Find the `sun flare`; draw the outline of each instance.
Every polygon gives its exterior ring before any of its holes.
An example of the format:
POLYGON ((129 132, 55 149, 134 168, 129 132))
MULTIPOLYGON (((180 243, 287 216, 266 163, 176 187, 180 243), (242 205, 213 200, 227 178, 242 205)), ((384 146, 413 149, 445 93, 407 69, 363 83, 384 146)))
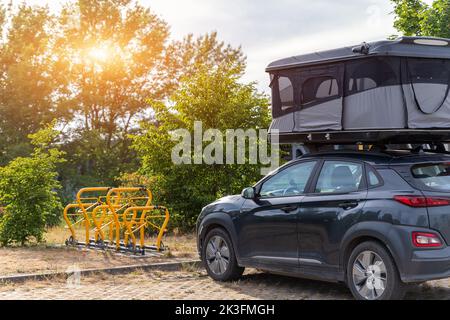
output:
POLYGON ((105 46, 98 46, 92 48, 88 51, 88 55, 91 59, 99 61, 105 61, 111 56, 109 48, 105 46))

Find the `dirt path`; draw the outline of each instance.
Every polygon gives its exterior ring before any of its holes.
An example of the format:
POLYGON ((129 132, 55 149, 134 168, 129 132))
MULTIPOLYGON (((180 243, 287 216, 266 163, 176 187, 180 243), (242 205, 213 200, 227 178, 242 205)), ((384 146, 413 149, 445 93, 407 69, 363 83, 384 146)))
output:
POLYGON ((94 250, 78 249, 63 247, 58 248, 52 247, 39 246, 24 248, 0 248, 0 276, 28 273, 59 272, 64 272, 69 269, 78 268, 84 269, 95 268, 103 268, 119 266, 133 265, 182 260, 197 258, 195 240, 194 236, 187 236, 173 237, 167 237, 165 242, 171 251, 146 257, 121 254, 109 251, 106 252, 94 250))

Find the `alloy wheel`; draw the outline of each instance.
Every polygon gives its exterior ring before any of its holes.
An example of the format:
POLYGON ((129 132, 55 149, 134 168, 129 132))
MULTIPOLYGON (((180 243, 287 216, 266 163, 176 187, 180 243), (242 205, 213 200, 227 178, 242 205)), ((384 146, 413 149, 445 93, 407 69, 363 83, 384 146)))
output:
POLYGON ((358 292, 364 299, 371 300, 379 299, 383 294, 387 286, 387 273, 385 263, 378 254, 372 251, 362 251, 354 261, 352 270, 353 282, 358 292))
POLYGON ((221 275, 225 273, 228 269, 230 262, 230 252, 227 244, 225 240, 221 237, 216 235, 211 238, 208 243, 206 249, 206 261, 209 268, 213 273, 217 275, 221 275))

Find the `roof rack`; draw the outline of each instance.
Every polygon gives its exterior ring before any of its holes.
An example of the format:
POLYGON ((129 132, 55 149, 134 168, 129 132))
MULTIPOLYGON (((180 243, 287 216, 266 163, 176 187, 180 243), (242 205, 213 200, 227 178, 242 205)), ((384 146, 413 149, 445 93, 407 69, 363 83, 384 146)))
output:
MULTIPOLYGON (((312 132, 297 132, 281 133, 277 134, 279 144, 289 144, 293 143, 304 144, 326 145, 328 144, 341 145, 352 144, 350 145, 361 144, 430 144, 450 142, 450 129, 423 130, 412 129, 378 130, 354 131, 334 131, 312 132)), ((272 136, 270 136, 273 143, 272 136)))
POLYGON ((387 145, 335 145, 331 144, 327 145, 294 145, 291 150, 286 149, 287 145, 283 145, 282 147, 287 153, 284 159, 288 161, 311 155, 330 155, 328 154, 339 155, 341 154, 346 155, 351 154, 356 155, 379 156, 387 156, 397 158, 412 155, 419 155, 427 153, 429 154, 444 155, 450 155, 450 153, 443 144, 439 143, 435 144, 427 144, 421 145, 411 144, 397 145, 399 144, 387 145))

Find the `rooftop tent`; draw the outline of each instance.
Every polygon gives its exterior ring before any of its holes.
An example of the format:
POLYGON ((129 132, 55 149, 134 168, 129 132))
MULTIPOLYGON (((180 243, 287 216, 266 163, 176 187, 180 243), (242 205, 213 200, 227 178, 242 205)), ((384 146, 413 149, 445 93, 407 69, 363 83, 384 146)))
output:
POLYGON ((449 94, 450 72, 450 40, 434 38, 404 37, 393 41, 383 41, 293 57, 274 62, 268 66, 267 70, 271 75, 273 118, 271 134, 278 130, 281 140, 288 137, 292 142, 301 142, 306 137, 310 137, 311 133, 324 132, 329 133, 364 132, 362 139, 370 140, 375 139, 383 131, 417 134, 421 130, 438 130, 432 132, 448 134, 450 140, 450 98, 449 94), (376 135, 368 136, 369 131, 374 131, 376 135))

